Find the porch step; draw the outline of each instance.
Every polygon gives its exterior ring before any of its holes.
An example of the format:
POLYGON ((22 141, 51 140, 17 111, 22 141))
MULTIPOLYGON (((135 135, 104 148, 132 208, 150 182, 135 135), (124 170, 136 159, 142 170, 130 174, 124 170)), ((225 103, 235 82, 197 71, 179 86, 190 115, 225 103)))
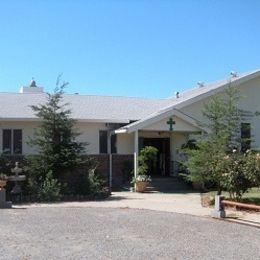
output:
POLYGON ((147 191, 168 192, 177 192, 186 191, 191 189, 188 184, 183 181, 173 177, 167 177, 163 178, 153 178, 151 184, 147 187, 147 191))

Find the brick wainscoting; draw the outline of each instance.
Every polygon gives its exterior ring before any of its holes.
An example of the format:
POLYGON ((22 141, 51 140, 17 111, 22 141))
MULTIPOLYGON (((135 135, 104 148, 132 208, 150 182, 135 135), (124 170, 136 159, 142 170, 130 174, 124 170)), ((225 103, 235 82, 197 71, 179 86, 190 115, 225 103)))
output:
MULTIPOLYGON (((127 155, 113 154, 112 157, 112 173, 113 171, 112 180, 112 187, 115 189, 119 189, 125 182, 129 181, 129 173, 125 173, 128 170, 129 172, 129 167, 133 169, 134 165, 134 156, 132 155, 127 155), (126 164, 128 164, 128 169, 127 168, 126 170, 126 164)), ((107 154, 99 154, 97 155, 88 155, 91 157, 95 158, 98 163, 97 172, 98 174, 104 178, 107 182, 108 185, 109 183, 109 155, 107 154)), ((11 163, 8 166, 8 168, 13 168, 16 161, 20 162, 21 166, 26 164, 23 156, 6 156, 7 160, 11 163)))
POLYGON ((129 181, 129 174, 130 174, 129 170, 131 171, 134 169, 134 156, 132 155, 125 155, 115 154, 113 155, 112 156, 112 170, 113 174, 112 179, 113 177, 112 187, 114 188, 118 188, 122 187, 122 185, 128 181, 129 181), (126 168, 126 163, 129 162, 127 165, 127 167, 126 168), (131 168, 129 169, 129 165, 131 168))
MULTIPOLYGON (((125 171, 125 167, 126 162, 130 162, 128 164, 133 170, 134 160, 134 156, 132 155, 127 155, 113 154, 112 157, 112 173, 113 171, 112 178, 112 185, 113 189, 119 189, 123 184, 129 180, 129 176, 128 175, 125 171)), ((92 157, 96 159, 99 164, 97 170, 98 174, 99 174, 106 179, 109 184, 109 155, 105 154, 106 155, 89 155, 92 157)))

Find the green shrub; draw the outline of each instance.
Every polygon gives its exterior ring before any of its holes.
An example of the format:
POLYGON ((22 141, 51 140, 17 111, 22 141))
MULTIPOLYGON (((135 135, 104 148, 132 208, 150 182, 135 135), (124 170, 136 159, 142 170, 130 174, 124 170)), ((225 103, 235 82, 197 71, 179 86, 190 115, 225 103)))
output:
POLYGON ((248 151, 244 154, 240 153, 234 153, 225 157, 224 160, 227 162, 225 171, 223 173, 225 180, 223 184, 226 191, 228 191, 231 198, 235 198, 237 200, 241 200, 243 194, 247 192, 250 187, 259 186, 260 182, 259 183, 260 177, 260 154, 248 151))
POLYGON ((157 158, 158 149, 152 146, 147 146, 143 148, 142 148, 139 155, 138 160, 139 164, 138 171, 138 175, 145 175, 149 173, 153 167, 156 162, 157 158))
POLYGON ((89 193, 95 195, 101 193, 103 190, 104 185, 104 181, 98 176, 96 175, 95 170, 95 169, 91 170, 90 169, 88 176, 89 193))
POLYGON ((58 201, 61 199, 61 185, 58 181, 58 180, 53 178, 52 173, 51 171, 47 173, 45 178, 42 183, 38 188, 37 194, 37 198, 41 201, 51 202, 58 201))

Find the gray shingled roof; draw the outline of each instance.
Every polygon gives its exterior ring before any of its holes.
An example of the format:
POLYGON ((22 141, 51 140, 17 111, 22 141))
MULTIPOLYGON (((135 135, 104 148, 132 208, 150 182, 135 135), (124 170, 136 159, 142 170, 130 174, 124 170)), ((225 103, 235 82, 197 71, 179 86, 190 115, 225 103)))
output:
MULTIPOLYGON (((196 87, 181 93, 179 98, 174 97, 166 99, 157 99, 139 98, 127 97, 105 96, 66 94, 64 96, 64 102, 69 103, 73 118, 80 120, 115 122, 124 122, 140 120, 138 122, 131 124, 124 128, 129 128, 135 125, 143 122, 160 114, 175 108, 180 108, 189 102, 211 93, 227 84, 230 80, 224 80, 208 84, 203 87, 196 87)), ((25 120, 36 119, 30 106, 33 105, 43 104, 46 100, 46 93, 0 93, 0 120, 3 119, 25 120)), ((238 82, 259 76, 260 70, 256 70, 251 72, 239 75, 235 78, 231 79, 232 82, 238 82)))
MULTIPOLYGON (((138 120, 149 115, 150 114, 167 105, 171 102, 169 99, 153 99, 139 98, 125 97, 103 96, 95 96, 71 94, 64 94, 64 102, 69 103, 69 107, 72 112, 72 117, 79 120, 106 120, 109 122, 125 122, 128 120, 138 120)), ((46 100, 46 93, 0 93, 0 119, 34 119, 36 118, 30 106, 33 105, 43 104, 46 100)))
POLYGON ((214 83, 206 84, 202 87, 196 87, 183 92, 179 94, 179 98, 174 97, 170 98, 171 102, 164 107, 160 108, 160 109, 136 122, 127 125, 119 129, 119 130, 133 131, 139 127, 154 119, 163 114, 174 110, 175 109, 180 109, 186 106, 191 103, 195 102, 199 99, 204 98, 216 92, 214 91, 219 91, 226 86, 231 83, 235 86, 236 84, 240 85, 243 81, 247 81, 256 77, 260 77, 260 70, 256 70, 248 73, 241 74, 236 77, 215 82, 214 83))

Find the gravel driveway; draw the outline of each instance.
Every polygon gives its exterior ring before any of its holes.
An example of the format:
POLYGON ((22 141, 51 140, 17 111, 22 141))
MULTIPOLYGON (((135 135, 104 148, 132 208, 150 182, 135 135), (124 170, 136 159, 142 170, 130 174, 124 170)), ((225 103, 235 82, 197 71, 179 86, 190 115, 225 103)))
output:
POLYGON ((248 259, 260 260, 260 230, 256 228, 205 218, 196 217, 183 214, 160 212, 147 210, 100 208, 31 208, 25 209, 0 210, 0 259, 6 260, 11 259, 117 259, 248 259))

